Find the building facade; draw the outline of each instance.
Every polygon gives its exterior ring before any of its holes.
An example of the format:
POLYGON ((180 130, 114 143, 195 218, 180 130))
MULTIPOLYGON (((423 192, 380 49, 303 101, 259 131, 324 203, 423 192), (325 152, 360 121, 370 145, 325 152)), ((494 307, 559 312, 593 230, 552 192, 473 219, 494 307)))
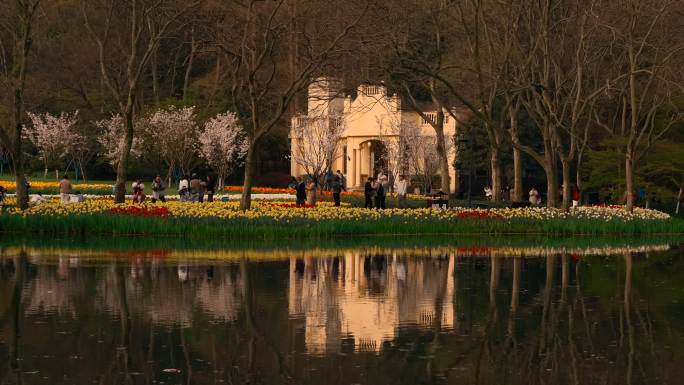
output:
MULTIPOLYGON (((428 119, 436 119, 437 111, 433 106, 425 106, 421 114, 402 106, 402 102, 397 95, 390 95, 384 85, 365 84, 358 87, 356 97, 341 95, 341 84, 333 78, 318 79, 309 87, 307 113, 293 116, 291 126, 291 174, 297 176, 324 172, 329 168, 334 172, 340 169, 345 176, 348 189, 361 189, 367 178, 382 173, 386 175, 413 174, 420 168, 419 164, 427 164, 425 159, 405 159, 399 167, 399 158, 408 156, 402 153, 400 143, 405 132, 410 131, 414 137, 433 138, 420 143, 426 143, 421 155, 414 153, 409 156, 420 157, 437 156, 434 145, 435 131, 428 119), (418 166, 412 168, 413 172, 406 170, 405 162, 417 162, 418 166)), ((444 131, 450 166, 451 192, 455 191, 456 181, 456 171, 454 167, 455 151, 452 143, 457 127, 457 122, 446 110, 445 114, 444 131)))

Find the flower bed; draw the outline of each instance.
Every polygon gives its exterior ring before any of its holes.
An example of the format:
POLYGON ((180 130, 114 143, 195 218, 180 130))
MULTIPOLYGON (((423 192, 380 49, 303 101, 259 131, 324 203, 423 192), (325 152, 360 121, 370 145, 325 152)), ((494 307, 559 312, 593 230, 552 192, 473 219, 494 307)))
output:
POLYGON ((168 217, 170 213, 168 207, 152 206, 133 205, 129 206, 119 206, 113 207, 106 211, 108 214, 119 215, 137 216, 146 217, 168 217))
POLYGON ((508 208, 476 209, 456 208, 444 210, 426 208, 377 210, 348 207, 333 207, 331 202, 320 202, 314 207, 296 208, 292 201, 254 201, 251 210, 241 212, 238 201, 205 203, 173 202, 155 204, 135 205, 129 203, 116 205, 109 199, 89 199, 85 202, 62 205, 54 198, 45 203, 33 206, 22 212, 12 208, 0 217, 0 231, 13 231, 85 233, 97 233, 211 235, 240 238, 245 237, 324 237, 351 234, 538 234, 570 235, 577 234, 633 234, 684 233, 684 221, 670 218, 667 214, 658 211, 638 208, 630 213, 620 208, 602 207, 580 207, 567 212, 558 209, 538 208, 508 208))
MULTIPOLYGON (((99 195, 112 193, 112 185, 103 183, 79 183, 72 186, 74 191, 80 191, 84 193, 97 194, 99 195)), ((30 193, 57 194, 59 191, 59 182, 30 181, 30 193)), ((0 180, 0 186, 4 187, 8 192, 13 193, 16 189, 16 182, 8 180, 0 180)))

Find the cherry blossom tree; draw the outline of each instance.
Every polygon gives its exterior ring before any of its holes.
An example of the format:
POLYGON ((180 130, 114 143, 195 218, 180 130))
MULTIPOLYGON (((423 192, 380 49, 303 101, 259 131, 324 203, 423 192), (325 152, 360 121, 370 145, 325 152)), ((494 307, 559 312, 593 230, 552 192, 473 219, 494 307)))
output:
MULTIPOLYGON (((72 114, 63 111, 58 117, 49 113, 27 113, 32 125, 24 126, 24 135, 36 148, 44 166, 44 177, 47 177, 48 169, 51 165, 59 166, 64 161, 74 154, 76 146, 83 142, 81 136, 76 132, 75 128, 79 121, 78 110, 72 114)), ((55 173, 58 179, 58 172, 56 168, 55 173)))
POLYGON ((195 106, 178 108, 171 106, 156 111, 144 120, 143 128, 147 142, 146 147, 157 154, 168 168, 168 178, 176 167, 180 168, 183 173, 189 173, 193 162, 196 158, 198 127, 196 123, 195 106))
MULTIPOLYGON (((126 148, 124 130, 125 130, 124 119, 120 114, 113 114, 110 118, 94 122, 97 127, 103 131, 98 137, 98 141, 102 148, 100 153, 109 163, 116 170, 126 148)), ((142 154, 142 141, 138 138, 133 138, 130 154, 130 158, 139 158, 142 154)))
POLYGON ((341 156, 341 151, 338 151, 339 141, 344 130, 344 122, 341 117, 334 115, 332 116, 299 118, 296 123, 292 128, 291 136, 295 144, 294 150, 292 154, 292 160, 302 166, 307 175, 317 180, 323 176, 327 170, 331 168, 335 160, 341 156))
POLYGON ((228 112, 217 115, 206 122, 202 131, 200 132, 198 142, 198 150, 199 154, 218 175, 218 188, 222 190, 224 180, 240 163, 246 154, 248 149, 248 145, 243 127, 241 126, 235 113, 228 112))

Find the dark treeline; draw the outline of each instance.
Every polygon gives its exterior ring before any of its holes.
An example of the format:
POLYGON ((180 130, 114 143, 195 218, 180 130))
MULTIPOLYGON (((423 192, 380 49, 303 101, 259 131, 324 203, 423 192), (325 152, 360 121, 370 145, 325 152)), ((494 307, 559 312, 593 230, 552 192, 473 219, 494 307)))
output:
MULTIPOLYGON (((36 149, 21 136, 22 127, 30 123, 28 113, 79 113, 78 129, 86 140, 78 157, 85 172, 99 176, 108 169, 97 148, 103 127, 93 123, 117 114, 121 120, 121 150, 115 162, 118 201, 123 199, 127 174, 139 161, 130 156, 137 139, 145 136, 138 119, 167 106, 194 106, 198 121, 230 111, 236 114, 246 135, 242 208, 249 208, 251 188, 257 175, 280 170, 289 150, 287 142, 289 117, 306 107, 305 92, 313 78, 330 75, 342 80, 350 94, 360 82, 382 82, 401 96, 405 106, 419 111, 426 101, 442 109, 430 123, 436 131, 442 189, 449 190, 447 141, 455 141, 461 154, 460 175, 481 171, 492 188, 494 200, 500 200, 505 186, 512 187, 512 199, 522 200, 531 183, 546 183, 547 205, 569 207, 572 187, 621 196, 630 210, 643 190, 665 197, 676 195, 683 183, 684 131, 682 122, 684 62, 684 3, 678 0, 546 0, 542 1, 448 0, 334 1, 308 0, 13 0, 0 3, 0 134, 2 154, 16 175, 19 206, 25 206, 24 173, 48 160, 38 160, 36 149), (462 124, 456 139, 442 135, 446 114, 458 119, 455 108, 468 110, 470 119, 462 124), (482 156, 464 155, 477 150, 482 156)), ((157 171, 171 170, 151 148, 143 148, 141 157, 157 171)))

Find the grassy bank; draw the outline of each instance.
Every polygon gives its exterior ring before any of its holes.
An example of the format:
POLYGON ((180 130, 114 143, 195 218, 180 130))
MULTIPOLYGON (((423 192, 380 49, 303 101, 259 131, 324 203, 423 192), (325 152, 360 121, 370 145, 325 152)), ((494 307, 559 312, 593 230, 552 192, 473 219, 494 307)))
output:
POLYGON ((223 219, 207 217, 193 218, 186 217, 176 218, 141 217, 103 214, 94 214, 69 216, 39 215, 24 216, 16 215, 0 215, 0 231, 12 234, 25 233, 49 235, 58 234, 76 236, 91 235, 145 235, 176 236, 186 238, 263 239, 272 240, 284 238, 331 238, 355 235, 417 235, 444 234, 483 235, 540 234, 556 236, 583 235, 630 235, 684 234, 684 220, 672 219, 664 221, 646 220, 597 220, 573 218, 546 219, 542 220, 518 218, 506 219, 493 218, 489 219, 469 218, 451 220, 426 217, 409 221, 404 217, 390 217, 366 218, 362 220, 332 219, 313 220, 293 218, 286 223, 273 218, 243 218, 223 219))

